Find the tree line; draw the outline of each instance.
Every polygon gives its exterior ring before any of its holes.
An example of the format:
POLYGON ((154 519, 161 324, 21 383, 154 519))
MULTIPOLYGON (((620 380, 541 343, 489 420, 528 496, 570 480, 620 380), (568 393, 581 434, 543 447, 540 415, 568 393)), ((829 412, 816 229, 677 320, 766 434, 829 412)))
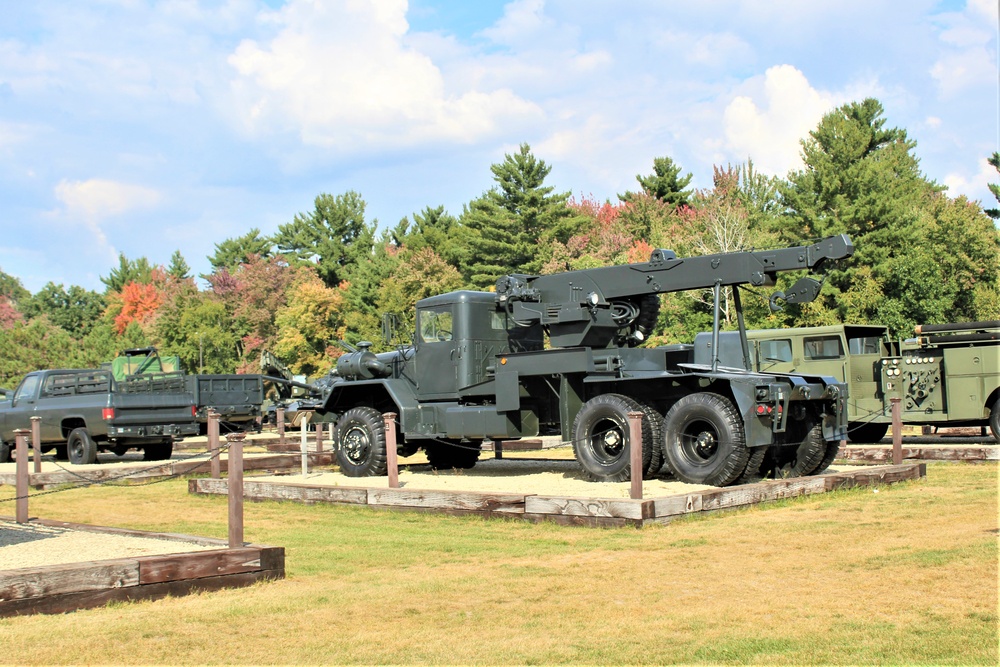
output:
MULTIPOLYGON (((201 289, 179 250, 166 267, 123 255, 103 280, 104 293, 50 283, 31 295, 16 277, 0 272, 0 386, 13 386, 30 370, 59 367, 94 367, 127 348, 155 345, 162 354, 178 355, 187 370, 219 373, 256 371, 262 350, 273 352, 295 372, 315 377, 331 368, 342 351, 337 341, 380 341, 381 312, 395 312, 412 326, 413 305, 421 298, 457 289, 487 289, 507 273, 546 273, 648 260, 653 248, 672 248, 679 256, 789 246, 840 233, 851 236, 856 255, 828 271, 818 300, 771 313, 766 292, 750 293, 743 299, 749 328, 821 325, 841 322, 885 324, 898 336, 910 334, 915 324, 1000 319, 1000 235, 994 222, 1000 212, 945 193, 943 187, 921 173, 913 141, 902 128, 888 127, 880 101, 869 98, 833 109, 801 143, 804 166, 782 178, 759 174, 752 162, 714 167, 712 188, 691 189, 692 176, 667 156, 654 158, 652 174, 636 176, 638 187, 607 201, 572 196, 545 184, 551 168, 525 144, 490 167, 495 185, 453 215, 440 206, 426 208, 385 229, 365 216, 366 202, 358 192, 316 196, 312 209, 297 214, 269 237, 256 228, 217 244, 201 289)), ((711 294, 694 291, 662 296, 658 325, 646 345, 689 341, 712 325, 711 294)), ((726 326, 734 325, 727 295, 722 300, 726 326)), ((989 160, 1000 171, 1000 153, 989 160)), ((1000 185, 990 187, 1000 201, 1000 185)))

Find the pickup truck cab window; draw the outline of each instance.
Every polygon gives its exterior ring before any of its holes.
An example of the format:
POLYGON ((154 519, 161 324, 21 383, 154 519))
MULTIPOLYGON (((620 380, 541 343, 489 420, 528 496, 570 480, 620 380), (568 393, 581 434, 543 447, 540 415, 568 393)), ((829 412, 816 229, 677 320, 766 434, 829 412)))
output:
POLYGON ((29 375, 21 383, 15 393, 14 398, 14 404, 26 399, 33 399, 37 394, 37 390, 39 382, 39 376, 35 375, 29 375))
POLYGON ((453 330, 452 314, 449 306, 435 308, 430 308, 419 311, 418 316, 418 330, 422 342, 439 342, 452 340, 453 330))
POLYGON ((844 352, 840 337, 835 335, 833 336, 827 336, 809 337, 804 339, 804 355, 806 359, 814 360, 831 359, 836 359, 844 357, 844 352))

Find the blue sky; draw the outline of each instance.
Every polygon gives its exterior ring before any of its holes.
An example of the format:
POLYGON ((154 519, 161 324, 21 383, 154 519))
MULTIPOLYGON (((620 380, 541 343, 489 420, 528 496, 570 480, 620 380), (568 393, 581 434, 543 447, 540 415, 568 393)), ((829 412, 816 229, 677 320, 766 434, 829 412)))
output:
POLYGON ((255 227, 267 234, 311 207, 316 194, 358 191, 368 203, 367 216, 389 226, 427 206, 443 205, 453 214, 493 185, 489 167, 524 141, 553 168, 548 182, 560 190, 604 200, 635 186, 635 175, 651 173, 654 157, 671 156, 702 188, 711 186, 712 166, 751 160, 764 172, 783 176, 801 166, 798 143, 828 110, 871 95, 883 101, 889 125, 907 129, 926 175, 959 194, 993 205, 987 184, 1000 178, 984 160, 1000 147, 996 0, 810 0, 516 0, 512 2, 440 0, 73 0, 0 0, 0 269, 18 277, 34 293, 48 281, 100 290, 119 252, 164 264, 178 248, 196 273, 206 273, 215 244, 255 227))

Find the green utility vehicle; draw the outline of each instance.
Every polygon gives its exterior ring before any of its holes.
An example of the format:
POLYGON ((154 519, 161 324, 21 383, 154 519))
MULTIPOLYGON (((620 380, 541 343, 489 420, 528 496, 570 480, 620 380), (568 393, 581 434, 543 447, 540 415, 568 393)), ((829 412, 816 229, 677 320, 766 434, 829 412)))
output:
MULTIPOLYGON (((769 473, 788 475, 812 474, 830 464, 847 427, 844 384, 824 374, 763 372, 723 366, 717 358, 696 362, 690 345, 640 348, 656 321, 661 293, 707 288, 714 291, 715 334, 720 326, 720 289, 732 286, 741 324, 740 285, 774 286, 777 272, 806 269, 816 272, 831 262, 854 254, 848 237, 838 235, 808 246, 679 258, 670 250, 654 250, 648 262, 538 276, 514 274, 499 278, 495 292, 458 291, 417 302, 413 343, 377 356, 366 342, 339 359, 317 411, 337 418, 337 459, 342 471, 351 476, 386 475, 386 436, 382 413, 397 413, 396 438, 398 453, 407 456, 422 448, 434 468, 473 467, 483 442, 553 434, 572 442, 579 466, 595 481, 623 481, 630 476, 629 412, 641 414, 643 476, 654 476, 664 464, 683 481, 723 486, 769 473)), ((805 276, 780 296, 788 302, 806 302, 818 295, 820 282, 805 276)), ((386 318, 387 339, 391 338, 394 318, 386 318)))
POLYGON ((41 451, 55 450, 57 458, 68 458, 74 465, 95 463, 98 451, 110 451, 122 456, 131 448, 142 449, 146 460, 170 459, 174 438, 198 434, 199 429, 191 394, 182 382, 176 383, 126 387, 114 379, 110 371, 101 369, 38 370, 25 376, 9 400, 0 403, 0 462, 9 461, 14 444, 14 430, 31 429, 31 417, 40 417, 41 451))
MULTIPOLYGON (((885 436, 891 423, 891 399, 899 397, 903 424, 942 426, 989 426, 995 439, 1000 440, 1000 321, 917 326, 914 338, 893 342, 886 327, 878 325, 842 325, 774 330, 747 331, 751 367, 762 372, 789 372, 820 373, 836 377, 848 384, 849 439, 856 442, 876 442, 885 436)), ((738 332, 722 332, 719 341, 719 356, 733 363, 743 364, 738 332)), ((711 334, 703 333, 696 337, 695 348, 706 356, 711 348, 711 334)))

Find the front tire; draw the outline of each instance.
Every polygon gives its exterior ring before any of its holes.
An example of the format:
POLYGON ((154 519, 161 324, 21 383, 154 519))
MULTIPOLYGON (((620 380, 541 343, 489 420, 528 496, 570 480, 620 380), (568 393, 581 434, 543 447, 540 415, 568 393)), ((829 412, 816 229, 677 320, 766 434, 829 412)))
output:
POLYGON ((575 457, 591 481, 618 482, 630 480, 631 474, 628 412, 642 412, 642 450, 643 478, 650 478, 656 471, 650 472, 654 458, 653 450, 661 445, 654 437, 654 431, 651 425, 650 414, 641 404, 626 396, 617 394, 605 394, 590 399, 582 407, 573 423, 573 447, 575 457))
POLYGON ((11 454, 11 446, 0 438, 0 463, 5 463, 13 461, 11 454))
POLYGON ((350 477, 383 476, 387 474, 386 436, 384 423, 381 413, 371 407, 362 406, 349 409, 338 421, 336 431, 337 461, 342 473, 350 477))
POLYGON ((1000 442, 1000 397, 994 403, 991 409, 989 421, 990 428, 995 441, 1000 442))
POLYGON ((79 465, 92 464, 96 462, 97 450, 96 443, 85 428, 77 428, 71 431, 67 439, 67 449, 69 460, 72 464, 79 465))
POLYGON ((747 468, 750 453, 746 445, 744 426, 739 413, 730 401, 721 395, 710 393, 698 393, 683 397, 670 408, 664 420, 664 452, 668 464, 676 477, 687 483, 726 486, 737 480, 747 468))

